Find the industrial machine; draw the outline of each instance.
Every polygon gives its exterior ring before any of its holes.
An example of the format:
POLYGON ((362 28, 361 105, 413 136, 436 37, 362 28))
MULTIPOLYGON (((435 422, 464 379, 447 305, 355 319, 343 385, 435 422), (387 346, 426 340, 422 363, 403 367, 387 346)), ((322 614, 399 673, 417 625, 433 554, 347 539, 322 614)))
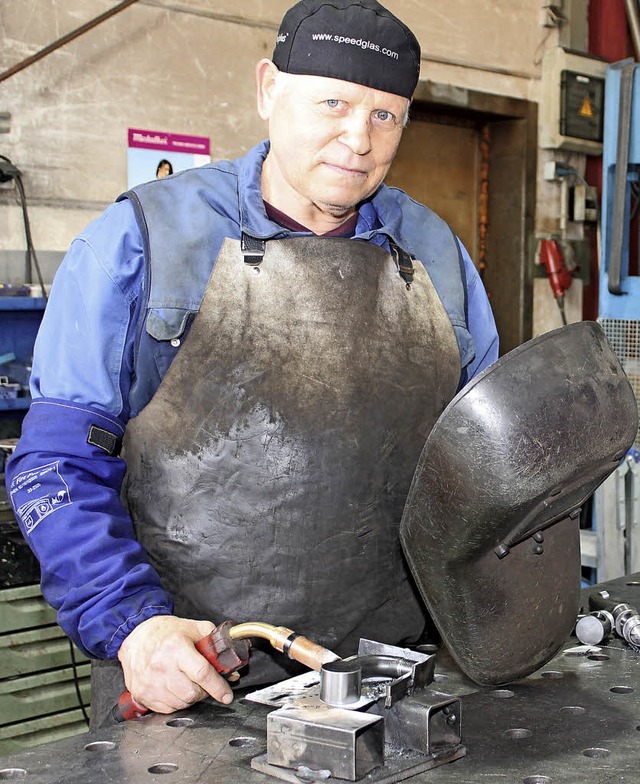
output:
MULTIPOLYGON (((638 231, 638 209, 640 202, 640 64, 630 59, 608 66, 606 78, 601 225, 601 256, 599 290, 599 322, 626 374, 636 397, 640 401, 640 274, 637 269, 640 252, 640 235, 638 231)), ((636 435, 632 449, 594 496, 594 531, 583 533, 583 552, 592 554, 585 561, 595 568, 597 581, 602 581, 640 570, 640 430, 636 435)))

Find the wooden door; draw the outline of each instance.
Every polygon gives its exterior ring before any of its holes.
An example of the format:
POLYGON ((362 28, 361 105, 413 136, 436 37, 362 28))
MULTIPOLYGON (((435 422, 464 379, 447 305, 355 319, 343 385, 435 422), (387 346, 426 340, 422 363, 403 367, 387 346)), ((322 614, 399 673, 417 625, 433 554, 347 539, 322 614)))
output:
POLYGON ((480 131, 476 123, 452 124, 422 118, 412 118, 405 131, 396 158, 385 180, 387 185, 402 188, 413 198, 429 207, 446 220, 462 241, 475 263, 479 264, 480 188, 480 131))

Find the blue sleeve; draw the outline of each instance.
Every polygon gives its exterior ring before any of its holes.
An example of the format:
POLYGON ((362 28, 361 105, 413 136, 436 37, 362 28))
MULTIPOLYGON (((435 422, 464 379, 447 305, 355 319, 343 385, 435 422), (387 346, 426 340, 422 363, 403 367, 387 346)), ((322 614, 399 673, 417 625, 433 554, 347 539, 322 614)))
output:
POLYGON ((152 615, 172 613, 172 601, 135 536, 132 522, 119 497, 125 466, 117 450, 128 418, 127 398, 131 377, 134 309, 142 283, 142 245, 131 209, 126 202, 112 206, 75 241, 56 275, 34 351, 32 382, 33 403, 25 419, 19 444, 6 469, 7 488, 22 532, 40 562, 43 595, 57 611, 59 626, 89 655, 100 658, 114 658, 122 641, 136 625, 152 615))
POLYGON ((128 397, 132 368, 133 344, 132 314, 143 283, 143 266, 142 243, 129 200, 111 206, 75 239, 56 274, 41 326, 35 344, 31 388, 32 398, 44 397, 68 400, 90 406, 122 418, 128 418, 128 397))
POLYGON ((466 366, 465 383, 469 381, 492 363, 498 359, 499 347, 499 341, 494 316, 483 284, 477 270, 464 246, 460 243, 464 262, 467 280, 467 325, 475 343, 475 355, 472 361, 466 366))

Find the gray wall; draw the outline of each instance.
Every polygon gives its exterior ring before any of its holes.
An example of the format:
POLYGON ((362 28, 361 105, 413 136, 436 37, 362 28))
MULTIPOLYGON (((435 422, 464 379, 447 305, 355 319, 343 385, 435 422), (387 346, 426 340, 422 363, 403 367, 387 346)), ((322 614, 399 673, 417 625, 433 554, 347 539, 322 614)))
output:
MULTIPOLYGON (((48 280, 71 239, 127 186, 127 128, 134 127, 210 137, 214 160, 242 154, 266 134, 255 110, 254 64, 271 53, 279 21, 291 0, 140 0, 121 13, 0 84, 0 111, 11 112, 10 133, 0 134, 0 153, 9 157, 23 173, 35 246, 40 253, 48 280)), ((541 99, 541 60, 545 49, 562 43, 574 45, 570 31, 584 39, 587 0, 564 0, 564 11, 573 24, 547 27, 547 4, 540 0, 387 0, 387 5, 415 30, 423 49, 421 80, 444 86, 449 93, 473 91, 536 102, 541 99)), ((0 71, 11 66, 114 5, 116 0, 0 0, 0 71)), ((19 282, 23 276, 24 228, 13 185, 0 186, 0 275, 5 282, 19 282)), ((554 210, 553 194, 544 193, 545 221, 554 210)))

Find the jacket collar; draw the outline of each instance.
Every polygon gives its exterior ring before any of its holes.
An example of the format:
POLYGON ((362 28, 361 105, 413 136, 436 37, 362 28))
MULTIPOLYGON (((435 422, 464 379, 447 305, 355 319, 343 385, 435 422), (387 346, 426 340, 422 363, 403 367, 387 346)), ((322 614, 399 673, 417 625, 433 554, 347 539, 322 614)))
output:
POLYGON ((269 141, 265 140, 254 147, 243 157, 237 160, 238 170, 238 194, 241 232, 260 239, 286 238, 294 235, 291 231, 270 220, 266 213, 263 200, 261 186, 261 175, 263 163, 269 151, 269 141))

